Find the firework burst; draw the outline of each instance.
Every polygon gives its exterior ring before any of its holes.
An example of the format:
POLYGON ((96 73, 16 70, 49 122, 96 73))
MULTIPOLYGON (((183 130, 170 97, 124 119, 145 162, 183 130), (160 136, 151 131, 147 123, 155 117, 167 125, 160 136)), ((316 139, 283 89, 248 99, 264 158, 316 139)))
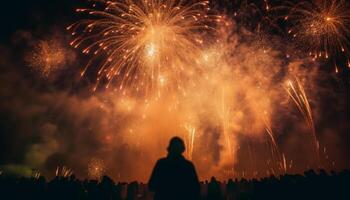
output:
POLYGON ((92 179, 99 179, 104 175, 105 171, 105 165, 104 161, 96 158, 92 158, 88 164, 88 177, 92 179))
MULTIPOLYGON (((349 48, 348 50, 349 42, 348 38, 350 32, 349 28, 350 22, 350 11, 349 2, 342 0, 315 0, 311 1, 305 1, 295 4, 288 2, 287 8, 288 10, 288 14, 284 16, 284 19, 290 27, 288 32, 298 43, 301 47, 307 51, 309 55, 313 57, 313 59, 322 58, 328 59, 335 56, 340 53, 343 53, 347 60, 349 60, 349 48)), ((337 66, 335 71, 338 71, 337 66)))
POLYGON ((47 77, 51 74, 58 70, 66 61, 66 53, 64 49, 59 43, 59 42, 53 40, 49 40, 47 41, 43 40, 38 43, 33 51, 27 58, 27 62, 30 67, 35 71, 40 73, 43 77, 47 77))
POLYGON ((134 91, 146 93, 152 91, 158 91, 162 88, 181 89, 183 80, 190 80, 192 75, 198 70, 193 65, 192 59, 198 57, 204 36, 211 30, 215 30, 211 26, 215 20, 219 21, 221 17, 208 14, 210 10, 208 5, 209 1, 198 0, 194 1, 174 0, 143 0, 139 1, 129 0, 109 1, 102 5, 95 4, 95 9, 77 9, 77 12, 83 12, 91 15, 92 19, 82 20, 68 27, 76 37, 70 44, 76 48, 81 47, 83 53, 94 55, 81 74, 83 76, 90 67, 97 65, 97 80, 93 90, 96 90, 100 84, 104 83, 107 89, 115 80, 118 84, 118 89, 126 91, 134 91), (97 9, 100 5, 104 9, 97 9))

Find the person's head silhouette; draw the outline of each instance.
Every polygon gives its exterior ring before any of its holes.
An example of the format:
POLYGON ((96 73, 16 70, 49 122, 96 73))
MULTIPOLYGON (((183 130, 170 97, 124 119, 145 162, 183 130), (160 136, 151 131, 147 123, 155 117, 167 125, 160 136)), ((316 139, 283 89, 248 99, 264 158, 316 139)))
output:
POLYGON ((174 137, 170 140, 169 145, 167 149, 169 154, 169 155, 178 156, 182 154, 185 150, 185 148, 184 141, 179 137, 174 137))

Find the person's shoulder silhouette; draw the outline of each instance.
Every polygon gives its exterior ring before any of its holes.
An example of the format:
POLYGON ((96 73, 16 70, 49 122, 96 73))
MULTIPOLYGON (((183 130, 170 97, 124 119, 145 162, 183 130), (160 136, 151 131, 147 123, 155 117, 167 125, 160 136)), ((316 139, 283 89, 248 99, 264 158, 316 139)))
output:
POLYGON ((167 157, 158 160, 154 168, 148 184, 150 190, 155 193, 154 199, 157 200, 164 200, 162 199, 170 200, 174 199, 179 200, 194 200, 199 199, 200 190, 200 186, 199 182, 194 165, 189 161, 184 158, 182 154, 185 150, 185 146, 183 141, 180 137, 173 137, 170 141, 168 148, 167 147, 168 153, 167 157))

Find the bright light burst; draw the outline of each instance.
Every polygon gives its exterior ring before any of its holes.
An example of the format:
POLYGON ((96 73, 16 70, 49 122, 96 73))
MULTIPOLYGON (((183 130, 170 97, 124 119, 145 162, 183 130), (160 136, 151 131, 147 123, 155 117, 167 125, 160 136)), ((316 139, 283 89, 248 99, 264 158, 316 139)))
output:
POLYGON ((165 84, 163 77, 167 77, 167 83, 173 83, 165 88, 181 89, 183 80, 190 80, 192 75, 199 69, 193 65, 192 59, 198 57, 204 36, 214 30, 213 26, 215 21, 220 21, 220 16, 210 15, 209 0, 188 1, 184 0, 128 0, 116 1, 108 1, 102 5, 95 4, 93 9, 77 9, 77 12, 82 12, 90 14, 93 18, 82 20, 68 27, 76 37, 70 44, 76 48, 81 47, 84 53, 94 55, 81 74, 83 76, 90 67, 98 65, 97 80, 93 90, 96 90, 100 84, 104 84, 107 88, 116 80, 120 91, 128 87, 128 91, 146 92, 158 90, 165 84))
POLYGON ((349 41, 348 39, 350 31, 349 29, 350 25, 350 7, 348 2, 343 0, 313 0, 311 1, 304 1, 296 4, 288 2, 288 13, 284 18, 291 27, 288 32, 292 37, 296 39, 301 46, 315 59, 321 57, 326 59, 336 55, 340 52, 342 52, 348 60, 349 54, 349 41))

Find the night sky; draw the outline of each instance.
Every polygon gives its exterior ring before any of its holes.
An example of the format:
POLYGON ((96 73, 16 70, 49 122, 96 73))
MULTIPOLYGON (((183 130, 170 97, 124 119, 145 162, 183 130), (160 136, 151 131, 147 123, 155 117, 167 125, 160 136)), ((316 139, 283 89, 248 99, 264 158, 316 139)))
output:
MULTIPOLYGON (((147 158, 141 152, 122 142, 115 146, 106 148, 106 144, 100 141, 100 136, 95 133, 108 132, 118 132, 126 121, 133 116, 122 117, 114 113, 105 118, 105 112, 100 111, 98 105, 103 92, 93 94, 88 87, 94 80, 89 76, 79 79, 79 71, 86 63, 87 57, 69 46, 70 34, 65 28, 85 15, 76 14, 75 9, 88 6, 88 2, 84 0, 13 0, 2 2, 0 42, 0 168, 16 171, 25 171, 29 169, 38 169, 50 177, 58 165, 71 167, 81 177, 86 177, 86 165, 91 155, 102 156, 107 153, 110 159, 106 160, 107 173, 113 177, 127 180, 135 178, 145 179, 142 169, 129 172, 129 163, 136 159, 138 165, 147 162, 147 158), (69 58, 62 70, 53 77, 43 79, 31 70, 27 65, 26 58, 38 42, 49 38, 56 38, 69 53, 69 58), (116 123, 111 127, 105 127, 111 122, 116 123), (122 176, 119 172, 126 172, 122 176)), ((307 89, 310 93, 310 102, 314 112, 316 132, 321 146, 327 149, 328 160, 324 162, 324 167, 330 170, 350 169, 350 132, 350 87, 349 70, 342 66, 338 74, 333 73, 333 67, 327 63, 321 63, 318 67, 317 76, 312 78, 314 85, 307 89)), ((299 127, 289 124, 291 119, 280 115, 276 120, 276 129, 281 130, 277 141, 284 152, 289 152, 295 161, 305 164, 296 171, 301 172, 310 157, 303 158, 301 154, 306 154, 307 145, 299 141, 296 134, 286 133, 291 131, 298 132, 299 127)), ((213 4, 220 10, 227 10, 233 5, 222 2, 213 4)), ((246 153, 243 147, 236 156, 244 160, 246 153)), ((243 161, 237 165, 237 169, 244 169, 248 164, 243 161)), ((218 140, 216 134, 211 134, 211 140, 218 140)), ((242 145, 251 141, 242 139, 242 145)), ((206 131, 218 132, 210 127, 206 131)), ((261 147, 257 143, 256 152, 261 147)), ((144 169, 150 170, 151 164, 144 169)), ((288 112, 282 108, 279 112, 288 112)), ((310 73, 311 78, 312 69, 305 74, 310 73)), ((212 146, 218 145, 213 141, 212 146)), ((228 15, 233 12, 227 11, 228 15)))

